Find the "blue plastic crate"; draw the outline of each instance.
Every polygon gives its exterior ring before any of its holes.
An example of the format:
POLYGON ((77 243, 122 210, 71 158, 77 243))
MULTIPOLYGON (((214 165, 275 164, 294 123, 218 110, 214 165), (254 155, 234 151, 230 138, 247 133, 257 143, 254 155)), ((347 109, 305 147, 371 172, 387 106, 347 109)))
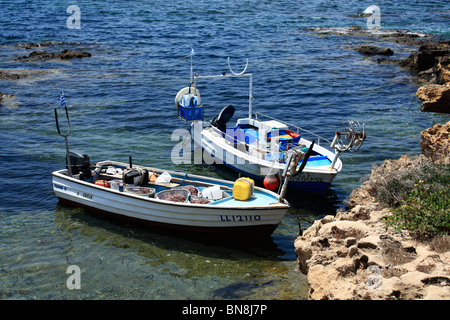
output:
POLYGON ((204 118, 204 110, 203 106, 187 107, 185 107, 179 104, 178 109, 178 116, 186 121, 203 120, 204 118))

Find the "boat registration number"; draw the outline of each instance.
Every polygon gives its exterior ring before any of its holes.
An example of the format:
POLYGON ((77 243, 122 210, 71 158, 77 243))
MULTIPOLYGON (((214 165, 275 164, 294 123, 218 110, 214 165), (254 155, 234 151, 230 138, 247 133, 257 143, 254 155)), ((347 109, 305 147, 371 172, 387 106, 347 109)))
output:
POLYGON ((309 182, 318 183, 323 182, 323 179, 319 177, 314 177, 312 176, 308 173, 301 173, 301 174, 292 178, 292 181, 301 182, 309 182))
POLYGON ((85 198, 88 199, 92 200, 93 199, 93 195, 88 193, 82 192, 77 192, 77 196, 81 196, 80 195, 85 198))
POLYGON ((234 222, 253 221, 259 221, 261 220, 261 216, 259 215, 251 216, 253 215, 220 215, 221 222, 222 221, 227 222, 231 222, 236 221, 234 222))

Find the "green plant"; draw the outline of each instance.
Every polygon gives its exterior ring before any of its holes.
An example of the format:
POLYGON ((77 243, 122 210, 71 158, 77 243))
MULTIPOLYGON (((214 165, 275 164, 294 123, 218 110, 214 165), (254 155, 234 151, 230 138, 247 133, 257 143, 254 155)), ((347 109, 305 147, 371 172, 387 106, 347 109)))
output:
POLYGON ((413 159, 406 157, 398 159, 402 161, 389 161, 374 169, 370 181, 372 193, 381 205, 391 208, 392 214, 386 221, 388 226, 392 226, 398 230, 405 229, 420 237, 433 237, 437 235, 448 235, 450 231, 450 166, 448 165, 434 163, 422 156, 413 159))
POLYGON ((408 197, 410 192, 415 189, 420 185, 426 187, 430 192, 447 188, 450 184, 450 166, 446 165, 420 161, 420 159, 412 160, 409 165, 403 168, 392 168, 389 170, 383 170, 379 173, 383 178, 376 179, 376 183, 371 183, 376 191, 376 197, 378 201, 388 207, 396 207, 401 205, 404 200, 408 197))
POLYGON ((410 191, 405 199, 395 208, 393 208, 393 214, 387 220, 387 225, 393 226, 397 229, 406 229, 419 237, 428 237, 438 235, 445 235, 450 233, 450 185, 437 187, 432 185, 426 186, 423 181, 420 181, 416 188, 410 191))

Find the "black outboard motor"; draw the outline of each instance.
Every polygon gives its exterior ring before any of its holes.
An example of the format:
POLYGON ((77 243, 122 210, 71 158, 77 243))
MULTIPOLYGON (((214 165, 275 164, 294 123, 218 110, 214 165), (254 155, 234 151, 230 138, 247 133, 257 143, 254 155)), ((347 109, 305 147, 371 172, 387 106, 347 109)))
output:
POLYGON ((220 112, 211 122, 212 125, 216 127, 223 132, 227 131, 226 130, 226 124, 231 118, 234 115, 235 109, 232 105, 227 105, 227 106, 223 108, 220 112))
MULTIPOLYGON (((73 176, 74 175, 80 173, 80 178, 81 180, 85 180, 90 179, 92 175, 91 172, 91 168, 89 156, 87 154, 78 152, 70 151, 69 154, 70 162, 73 176)), ((66 167, 68 170, 67 158, 66 160, 66 167)))

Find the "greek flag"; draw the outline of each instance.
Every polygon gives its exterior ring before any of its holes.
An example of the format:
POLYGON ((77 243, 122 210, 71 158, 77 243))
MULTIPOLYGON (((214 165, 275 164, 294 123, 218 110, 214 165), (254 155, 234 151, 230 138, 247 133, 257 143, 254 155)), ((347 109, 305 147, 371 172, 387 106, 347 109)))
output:
POLYGON ((61 91, 60 98, 60 106, 64 106, 65 104, 65 100, 63 91, 61 91))
POLYGON ((195 55, 195 52, 192 46, 191 47, 191 56, 195 55))

